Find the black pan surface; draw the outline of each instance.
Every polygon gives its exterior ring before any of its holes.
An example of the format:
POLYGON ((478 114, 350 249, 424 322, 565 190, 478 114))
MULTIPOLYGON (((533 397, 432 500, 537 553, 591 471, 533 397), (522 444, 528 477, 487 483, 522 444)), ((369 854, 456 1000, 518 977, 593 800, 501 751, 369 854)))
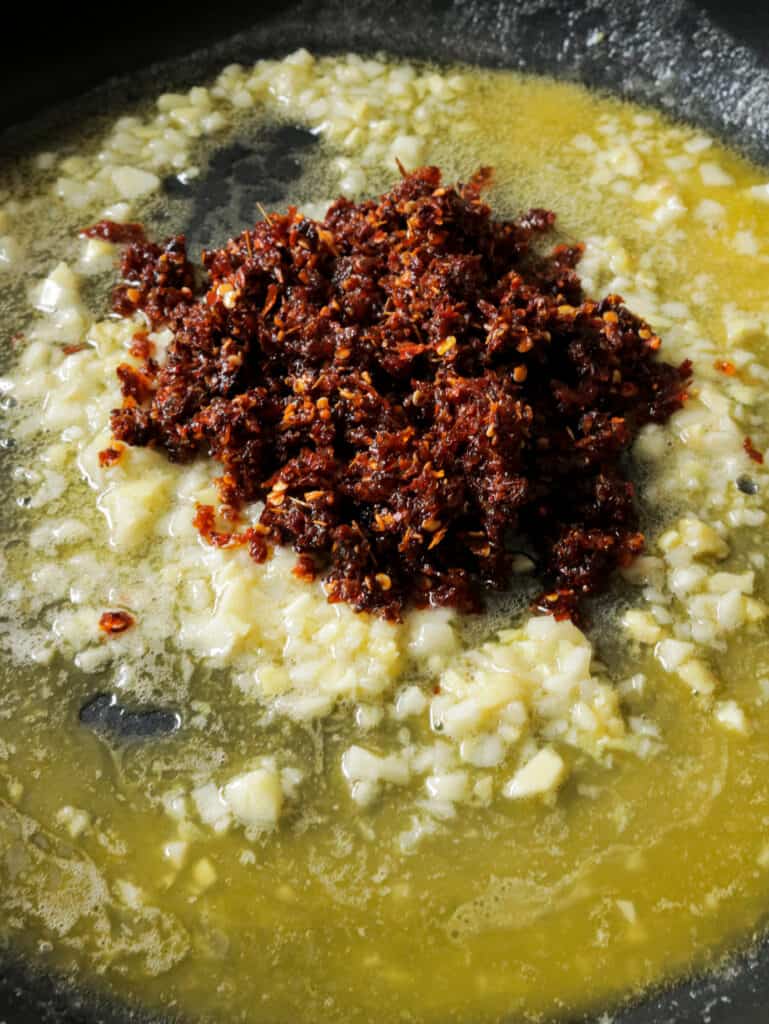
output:
MULTIPOLYGON (((478 0, 285 0, 215 9, 191 4, 148 10, 139 6, 99 12, 97 23, 85 27, 74 6, 37 16, 28 10, 18 33, 5 23, 6 54, 0 70, 0 159, 11 159, 25 147, 44 140, 49 147, 78 120, 112 112, 146 94, 194 84, 233 60, 249 62, 304 46, 318 52, 385 50, 394 55, 447 62, 456 60, 540 72, 593 85, 650 104, 703 127, 765 164, 769 164, 769 0, 478 0), (595 29, 603 33, 600 45, 587 45, 595 29)), ((682 982, 608 1014, 584 1018, 579 1024, 765 1024, 769 1021, 769 940, 757 933, 729 963, 710 974, 682 982)), ((138 1009, 101 1002, 71 984, 38 974, 7 950, 0 953, 0 1024, 161 1024, 138 1009)), ((272 188, 280 199, 302 139, 278 133, 256 164, 220 163, 218 193, 202 192, 193 198, 188 233, 202 244, 213 229, 214 213, 226 206, 228 183, 249 184, 263 196, 272 188)))

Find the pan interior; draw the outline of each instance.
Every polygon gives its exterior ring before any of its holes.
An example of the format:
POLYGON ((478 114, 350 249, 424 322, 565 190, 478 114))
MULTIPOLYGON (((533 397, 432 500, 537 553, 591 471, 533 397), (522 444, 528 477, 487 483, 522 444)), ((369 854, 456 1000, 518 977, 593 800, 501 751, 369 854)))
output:
MULTIPOLYGON (((476 978, 492 1016, 526 1005, 530 989, 549 993, 541 1009, 550 1010, 552 989, 535 973, 523 982, 520 994, 494 992, 496 980, 521 959, 517 941, 529 947, 538 943, 543 957, 552 946, 537 909, 543 906, 573 906, 599 891, 602 909, 593 915, 586 908, 569 939, 587 958, 582 972, 608 983, 602 996, 613 998, 641 980, 658 981, 662 960, 671 975, 687 966, 687 957, 675 954, 675 931, 689 932, 673 906, 667 908, 670 946, 661 946, 655 928, 643 937, 645 910, 657 905, 661 897, 649 880, 664 877, 678 888, 699 887, 698 942, 720 951, 759 919, 753 910, 765 903, 764 875, 758 870, 747 884, 734 886, 735 864, 709 844, 710 837, 728 831, 758 863, 763 851, 753 831, 751 817, 740 813, 740 799, 751 806, 751 815, 761 814, 762 788, 758 780, 762 707, 755 707, 755 733, 743 743, 711 731, 707 717, 690 719, 688 729, 675 730, 679 694, 669 695, 659 685, 654 712, 671 727, 667 734, 674 752, 675 772, 661 764, 658 774, 634 779, 632 766, 621 767, 617 783, 596 799, 605 801, 602 815, 606 832, 581 825, 582 808, 558 806, 543 819, 529 811, 512 827, 510 846, 520 848, 533 841, 538 857, 536 870, 525 874, 502 871, 490 846, 488 864, 479 871, 476 846, 472 856, 448 848, 440 835, 428 840, 424 851, 425 877, 421 881, 410 864, 405 878, 393 862, 389 879, 361 888, 355 872, 365 874, 366 867, 331 844, 312 853, 317 869, 308 888, 289 872, 282 893, 271 882, 278 862, 289 863, 284 851, 260 850, 256 864, 240 861, 244 850, 242 835, 231 835, 209 857, 204 844, 195 863, 209 858, 232 883, 222 895, 203 900, 205 924, 195 939, 216 971, 234 958, 216 914, 234 918, 242 902, 242 886, 258 886, 260 892, 275 889, 264 915, 252 920, 235 944, 235 957, 251 957, 254 947, 268 948, 271 957, 281 957, 286 970, 282 1004, 265 1005, 278 1015, 289 1006, 294 1014, 316 997, 318 970, 325 976, 329 958, 345 959, 346 971, 337 969, 338 986, 327 1016, 343 1014, 347 1020, 359 1002, 352 980, 362 969, 350 950, 376 958, 367 966, 380 980, 367 986, 372 1004, 365 1012, 373 1019, 374 1008, 399 980, 398 965, 411 963, 416 952, 406 934, 400 943, 386 910, 400 884, 407 906, 414 886, 422 892, 429 885, 441 905, 450 903, 450 895, 441 896, 443 865, 451 859, 451 875, 461 874, 469 899, 454 903, 453 930, 434 928, 428 946, 433 967, 440 963, 442 980, 430 997, 435 1020, 452 1014, 464 1020, 478 1004, 477 990, 472 997, 454 986, 451 979, 461 977, 463 957, 455 950, 458 931, 476 945, 475 957, 493 966, 476 978), (680 804, 681 879, 671 873, 667 852, 650 853, 642 867, 630 867, 631 853, 643 845, 637 838, 654 836, 654 829, 644 816, 622 827, 619 841, 614 832, 624 804, 637 787, 658 794, 658 803, 680 804), (609 931, 609 949, 617 941, 627 941, 622 971, 606 970, 600 936, 603 928, 609 931), (583 865, 576 875, 564 874, 558 850, 566 830, 580 835, 580 845, 573 847, 573 860, 583 865), (367 907, 345 906, 343 915, 333 919, 326 908, 355 888, 372 904, 367 907), (690 770, 694 750, 706 751, 714 772, 699 779, 690 770), (327 943, 319 950, 316 940, 321 902, 314 903, 315 895, 330 902, 321 913, 327 943), (291 935, 282 933, 287 905, 297 926, 291 935), (509 920, 515 915, 523 931, 511 938, 509 920), (500 927, 510 943, 500 961, 500 927), (353 939, 360 928, 368 928, 368 938, 353 939), (705 851, 692 865, 691 850, 705 851), (296 989, 296 977, 305 979, 296 989)), ((563 107, 574 111, 575 120, 592 123, 597 119, 596 102, 576 91, 514 85, 502 88, 489 102, 489 91, 480 90, 469 121, 482 128, 484 142, 493 137, 491 161, 500 169, 494 203, 507 212, 533 201, 558 209, 566 235, 581 238, 595 232, 596 225, 611 225, 640 259, 642 248, 627 220, 623 224, 620 197, 608 204, 600 186, 575 203, 575 180, 584 185, 587 159, 574 154, 565 166, 552 157, 562 142, 563 107), (516 153, 511 160, 508 140, 498 132, 503 113, 534 100, 541 117, 528 136, 519 122, 516 153), (547 160, 552 161, 544 182, 536 170, 547 160)), ((40 696, 32 690, 12 709, 28 723, 37 738, 22 755, 14 775, 33 773, 33 755, 55 741, 44 734, 57 731, 56 743, 83 771, 81 802, 97 809, 95 815, 108 819, 110 802, 122 786, 135 808, 159 785, 148 778, 145 747, 115 744, 73 732, 65 738, 84 699, 93 695, 93 679, 71 677, 47 699, 47 723, 39 722, 40 696)), ((244 161, 248 170, 240 181, 234 171, 234 187, 227 197, 236 229, 239 199, 260 193, 272 206, 293 200, 310 201, 332 187, 330 167, 312 157, 312 141, 265 123, 257 135, 244 131, 232 141, 233 168, 244 161), (248 162, 264 160, 263 144, 275 145, 285 161, 278 179, 292 185, 282 193, 277 185, 272 199, 265 170, 248 162)), ((212 221, 206 211, 206 175, 200 187, 188 185, 146 212, 146 220, 160 231, 174 228, 182 217, 202 244, 222 239, 210 236, 212 221)), ((195 1008, 215 1013, 224 998, 231 1005, 251 1006, 255 997, 234 979, 206 1005, 195 988, 195 966, 183 967, 171 985, 159 962, 158 981, 143 981, 143 989, 156 1003, 194 998, 195 1008)), ((200 727, 208 733, 212 721, 237 738, 241 755, 254 740, 249 724, 231 698, 225 679, 205 685, 220 688, 221 699, 217 713, 200 727)), ((144 909, 127 904, 109 913, 139 915, 145 933, 169 950, 182 948, 170 922, 156 918, 149 927, 144 909)), ((449 175, 466 176, 481 147, 472 133, 462 151, 437 147, 438 157, 449 175)), ((148 874, 159 845, 150 831, 132 856, 130 877, 113 879, 133 885, 148 874)), ((180 750, 174 740, 153 750, 153 773, 162 783, 178 770, 180 750)), ((767 670, 750 656, 741 666, 745 678, 735 680, 734 695, 752 706, 759 700, 750 687, 767 670)), ((26 810, 34 821, 61 810, 61 792, 49 785, 37 804, 34 795, 26 810)), ((755 300, 748 272, 740 273, 737 259, 733 279, 723 283, 744 307, 755 300)), ((744 188, 760 183, 761 177, 734 157, 718 152, 718 158, 744 188)), ((669 269, 665 284, 672 302, 694 270, 682 261, 669 269)), ((562 986, 573 972, 570 960, 548 966, 562 986)), ((143 977, 154 947, 131 947, 143 977)), ((120 996, 135 992, 135 980, 116 979, 110 984, 120 996)), ((205 742, 198 733, 193 740, 214 761, 221 742, 205 742)), ((56 836, 42 856, 66 859, 56 836)), ((197 921, 202 899, 191 888, 183 898, 195 897, 192 915, 197 921)), ((385 834, 393 830, 384 811, 376 824, 385 834)), ((710 324, 716 307, 706 306, 698 312, 710 324)), ((582 780, 585 787, 605 784, 602 776, 582 780)), ((714 253, 714 266, 723 267, 727 255, 714 253)), ((78 956, 70 950, 61 966, 69 966, 78 956)), ((482 819, 473 824, 481 838, 485 833, 482 819)), ((381 177, 370 182, 371 189, 387 184, 381 177)), ((744 219, 748 214, 737 205, 733 216, 744 219)), ((432 908, 421 903, 420 921, 432 908)), ((124 900, 133 898, 131 889, 122 888, 124 900)), ((77 803, 75 794, 68 795, 68 804, 77 803)), ((121 837, 111 836, 117 850, 121 837)), ((190 768, 200 771, 200 758, 190 768)), ((594 37, 593 47, 605 42, 594 37)), ((296 742, 315 742, 311 736, 296 742)))

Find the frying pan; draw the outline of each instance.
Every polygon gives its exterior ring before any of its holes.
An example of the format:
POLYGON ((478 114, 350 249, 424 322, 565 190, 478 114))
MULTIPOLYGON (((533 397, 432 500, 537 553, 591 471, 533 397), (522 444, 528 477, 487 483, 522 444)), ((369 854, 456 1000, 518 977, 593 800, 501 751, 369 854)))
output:
MULTIPOLYGON (((385 50, 393 55, 535 71, 596 86, 653 105, 710 131, 759 161, 769 164, 769 3, 752 0, 623 0, 610 4, 597 0, 428 0, 347 2, 340 0, 270 3, 215 11, 188 3, 149 11, 136 6, 99 12, 96 25, 84 29, 81 17, 69 6, 58 13, 40 11, 33 33, 27 20, 22 36, 5 23, 6 52, 0 77, 0 159, 9 159, 37 141, 51 148, 76 118, 97 117, 141 97, 198 83, 227 63, 280 55, 302 45, 317 52, 385 50)), ((769 1018, 769 940, 758 930, 724 968, 669 987, 612 1012, 612 1024, 765 1024, 769 1018)), ((8 950, 0 954, 0 1024, 121 1024, 158 1021, 140 1009, 97 1001, 86 989, 39 973, 8 950)), ((205 231, 205 216, 187 227, 189 233, 205 231)), ((279 136, 272 143, 278 150, 294 143, 279 136)), ((609 1017, 580 1018, 580 1024, 599 1024, 609 1017)))

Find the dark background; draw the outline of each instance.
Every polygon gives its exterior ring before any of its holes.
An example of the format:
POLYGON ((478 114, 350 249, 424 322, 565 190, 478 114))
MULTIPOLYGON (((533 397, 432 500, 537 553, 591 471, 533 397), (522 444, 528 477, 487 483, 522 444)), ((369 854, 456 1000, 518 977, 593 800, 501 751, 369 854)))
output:
MULTIPOLYGON (((0 37, 3 41, 0 63, 0 128, 25 120, 52 102, 60 103, 88 91, 109 77, 122 75, 158 61, 166 61, 227 38, 252 22, 282 20, 291 10, 311 13, 316 4, 294 0, 254 0, 248 3, 167 3, 136 0, 130 4, 112 3, 100 5, 63 3, 41 6, 26 0, 6 0, 0 25, 0 37)), ((691 7, 702 10, 737 41, 752 49, 769 63, 769 0, 695 0, 691 7)), ((439 0, 415 4, 426 8, 433 16, 453 4, 439 0)), ((360 4, 350 0, 349 11, 376 6, 365 0, 360 4)), ((502 0, 487 7, 516 6, 516 0, 502 0)), ((556 17, 559 8, 568 7, 568 2, 553 0, 552 8, 556 17)), ((414 8, 413 0, 403 0, 403 8, 414 8)), ((663 7, 668 0, 656 0, 663 7)), ((612 7, 611 0, 602 6, 612 7)))
MULTIPOLYGON (((602 65, 600 53, 593 62, 549 64, 567 29, 566 12, 579 11, 581 27, 601 25, 603 17, 622 8, 621 32, 631 37, 637 26, 632 10, 655 1, 543 0, 539 14, 515 41, 519 50, 507 49, 498 27, 514 23, 504 15, 517 5, 511 0, 393 0, 290 0, 228 5, 187 3, 113 6, 101 8, 61 4, 53 10, 16 0, 11 10, 6 0, 0 30, 0 133, 0 151, 10 158, 41 132, 13 129, 53 105, 60 109, 42 135, 74 118, 67 101, 97 88, 81 110, 106 113, 119 99, 141 95, 149 80, 138 72, 152 63, 179 60, 166 80, 193 81, 236 57, 251 59, 271 49, 286 50, 304 42, 313 49, 386 48, 392 36, 392 52, 505 65, 511 53, 524 53, 524 65, 612 88, 627 80, 627 66, 602 65), (243 44, 224 45, 231 34, 255 26, 243 44), (195 61, 183 60, 191 51, 209 51, 195 61), (98 91, 104 81, 118 76, 121 82, 98 91)), ((732 92, 711 85, 711 80, 728 86, 734 46, 742 46, 754 56, 756 67, 769 68, 769 0, 690 0, 677 7, 668 27, 678 46, 659 55, 658 65, 676 53, 673 84, 668 93, 656 92, 651 73, 657 55, 649 53, 631 95, 664 106, 709 128, 769 162, 769 118, 759 122, 725 108, 750 86, 744 67, 732 92), (731 37, 717 55, 705 57, 692 41, 704 14, 731 37)), ((683 984, 612 1016, 620 1024, 769 1024, 769 944, 765 940, 758 950, 740 959, 730 974, 683 984)), ((42 977, 33 978, 22 963, 0 953, 0 1024, 136 1024, 145 1017, 124 1007, 99 1005, 42 977)), ((660 12, 674 6, 673 0, 658 0, 660 12)))

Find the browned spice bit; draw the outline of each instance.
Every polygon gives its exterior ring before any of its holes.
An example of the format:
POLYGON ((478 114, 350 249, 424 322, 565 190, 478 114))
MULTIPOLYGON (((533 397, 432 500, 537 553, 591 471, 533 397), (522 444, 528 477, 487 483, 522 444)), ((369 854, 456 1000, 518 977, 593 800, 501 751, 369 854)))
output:
POLYGON ((110 446, 98 453, 98 459, 100 467, 107 467, 116 464, 121 458, 125 450, 125 446, 119 443, 110 446))
POLYGON ((309 582, 315 579, 317 575, 314 559, 310 555, 304 554, 300 554, 292 571, 297 578, 302 579, 309 582))
POLYGON ((577 618, 576 605, 577 596, 572 589, 564 588, 554 592, 541 595, 534 603, 536 610, 552 615, 558 621, 577 618))
POLYGON ((134 624, 134 617, 127 612, 118 610, 119 611, 106 611, 100 616, 99 623, 99 628, 106 633, 111 635, 123 633, 134 624))
POLYGON ((732 362, 725 360, 716 360, 713 367, 720 372, 728 376, 734 376, 737 371, 735 366, 732 362))
POLYGON ((115 438, 132 445, 152 445, 179 462, 206 451, 224 467, 217 483, 222 509, 199 505, 194 523, 208 542, 220 546, 244 544, 257 562, 268 557, 271 544, 292 544, 300 556, 297 576, 323 575, 328 598, 398 619, 409 602, 479 610, 483 588, 507 586, 518 539, 525 537, 546 591, 537 606, 559 617, 575 616, 581 598, 604 588, 613 571, 642 550, 633 488, 626 476, 624 456, 644 423, 664 421, 685 402, 691 365, 672 366, 656 357, 661 339, 614 294, 598 301, 585 297, 575 269, 584 247, 560 244, 546 258, 535 255, 531 242, 553 228, 555 214, 536 208, 511 221, 496 221, 480 196, 492 173, 484 168, 466 185, 444 186, 437 168, 407 172, 388 194, 356 204, 342 197, 319 223, 293 209, 269 215, 220 249, 203 253, 206 280, 197 290, 182 235, 159 245, 139 237, 122 254, 123 283, 115 290, 114 309, 122 315, 142 311, 151 327, 166 324, 175 335, 162 368, 137 349, 146 366, 118 368, 125 401, 111 418, 115 438), (216 528, 217 516, 233 520, 246 502, 264 501, 259 521, 239 534, 216 528))
POLYGON ((177 308, 192 304, 194 281, 192 265, 187 261, 184 236, 179 235, 166 241, 163 246, 146 241, 142 237, 130 243, 124 252, 121 261, 121 271, 124 283, 118 286, 113 295, 113 309, 122 315, 130 315, 138 309, 142 310, 153 327, 165 321, 177 308))
POLYGON ((269 546, 266 539, 265 533, 260 531, 261 524, 256 524, 254 527, 246 531, 248 551, 251 558, 257 563, 263 563, 269 557, 269 546))
POLYGON ((72 343, 62 346, 61 350, 64 355, 69 356, 85 350, 88 346, 84 343, 72 343))
POLYGON ((216 528, 216 509, 210 505, 197 503, 192 523, 207 543, 217 547, 237 547, 248 543, 251 539, 251 531, 248 530, 240 533, 234 531, 220 530, 216 528))
POLYGON ((89 238, 96 238, 117 244, 142 242, 146 238, 143 226, 138 223, 129 223, 123 224, 105 219, 80 231, 79 236, 89 238))
POLYGON ((130 354, 135 358, 146 361, 150 359, 154 352, 154 344, 150 339, 147 331, 139 331, 133 337, 129 350, 130 354))
POLYGON ((746 437, 743 442, 743 447, 750 459, 759 464, 764 464, 764 455, 757 449, 755 447, 750 437, 746 437))
POLYGON ((121 384, 121 391, 125 398, 131 399, 133 404, 141 404, 149 400, 153 392, 151 379, 146 373, 128 364, 124 363, 119 365, 116 372, 121 384))

